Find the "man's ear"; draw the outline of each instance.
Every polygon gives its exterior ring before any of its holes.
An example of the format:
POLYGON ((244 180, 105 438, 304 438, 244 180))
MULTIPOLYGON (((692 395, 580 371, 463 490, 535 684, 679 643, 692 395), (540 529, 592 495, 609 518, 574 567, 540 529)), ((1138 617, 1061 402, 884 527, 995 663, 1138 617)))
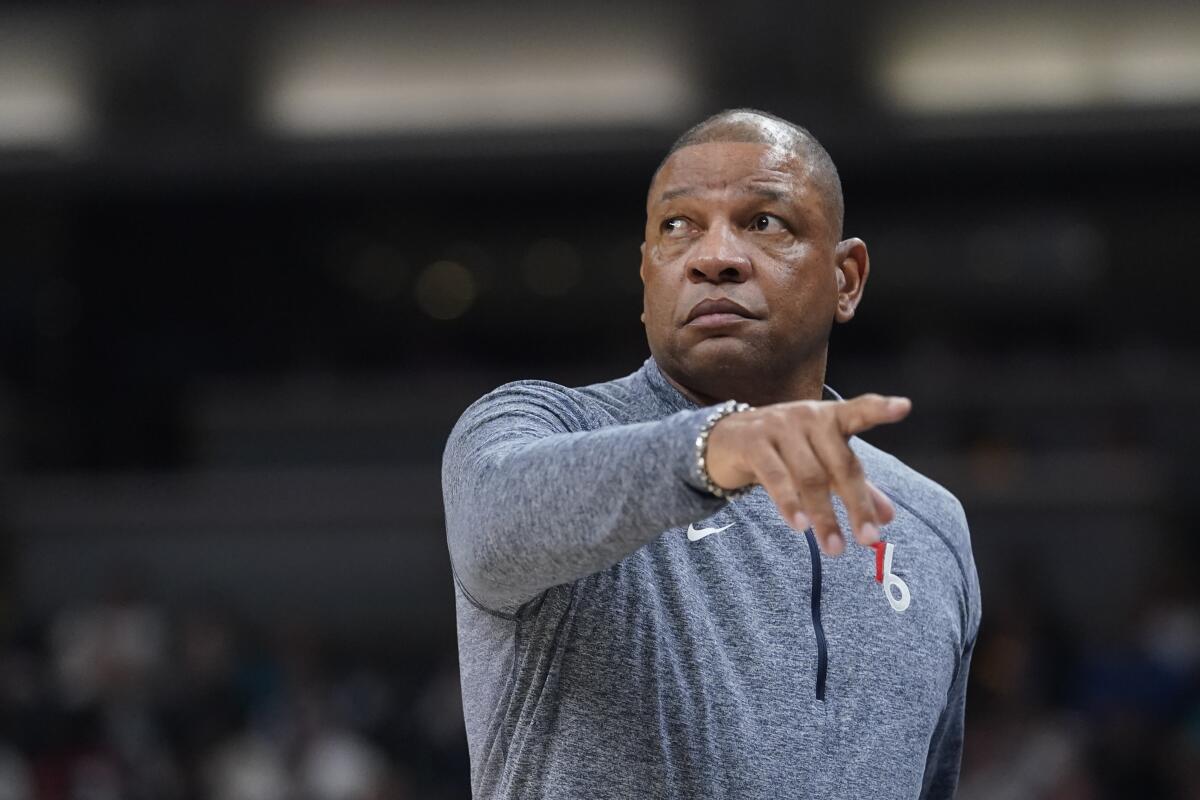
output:
MULTIPOLYGON (((644 287, 645 283, 645 256, 646 244, 644 240, 639 247, 639 251, 641 256, 639 268, 639 275, 644 287)), ((643 298, 643 309, 639 320, 645 325, 645 302, 643 298)))
POLYGON ((869 273, 869 259, 866 245, 861 239, 851 238, 839 242, 835 249, 838 296, 835 319, 842 323, 850 321, 854 316, 857 306, 861 301, 869 273))

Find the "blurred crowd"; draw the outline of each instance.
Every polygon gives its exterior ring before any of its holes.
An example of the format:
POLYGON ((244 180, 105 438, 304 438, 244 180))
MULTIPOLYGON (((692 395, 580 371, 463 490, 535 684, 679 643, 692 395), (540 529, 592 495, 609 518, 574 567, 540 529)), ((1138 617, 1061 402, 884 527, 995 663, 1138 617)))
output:
POLYGON ((1200 799, 1200 607, 1194 593, 1162 587, 1159 593, 1110 627, 1111 635, 1095 641, 1074 632, 1030 597, 1006 607, 987 607, 971 672, 964 762, 959 797, 963 800, 1104 800, 1124 798, 1200 799))
POLYGON ((456 667, 452 654, 401 653, 335 645, 298 625, 261 631, 214 610, 175 614, 128 589, 90 606, 64 610, 43 623, 12 623, 0 651, 0 800, 379 800, 384 799, 469 797, 468 765, 456 667))
MULTIPOLYGON (((62 611, 41 622, 21 622, 11 609, 0 658, 0 800, 364 800, 469 797, 469 772, 455 659, 448 645, 403 652, 364 645, 334 645, 331 638, 298 625, 259 629, 216 610, 175 612, 126 587, 94 604, 62 611)), ((960 795, 963 800, 1085 800, 1115 798, 1200 799, 1200 609, 1193 594, 1166 587, 1112 627, 1118 636, 1094 642, 1056 621, 1033 596, 1023 605, 989 605, 972 667, 966 746, 960 795)))

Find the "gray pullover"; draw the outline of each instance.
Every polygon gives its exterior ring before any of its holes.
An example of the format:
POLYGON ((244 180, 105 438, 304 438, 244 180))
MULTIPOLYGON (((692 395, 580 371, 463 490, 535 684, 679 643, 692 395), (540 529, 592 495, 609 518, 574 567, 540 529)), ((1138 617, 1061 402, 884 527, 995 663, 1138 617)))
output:
MULTIPOLYGON (((850 543, 841 557, 822 556, 812 535, 789 528, 761 488, 731 503, 704 493, 693 475, 694 441, 706 413, 672 387, 652 359, 626 378, 574 389, 536 380, 507 384, 478 400, 460 418, 445 449, 443 483, 448 541, 455 582, 462 691, 475 798, 941 798, 953 796, 958 776, 968 667, 980 620, 979 590, 963 508, 948 491, 856 437, 851 443, 869 478, 896 503, 897 513, 876 549, 850 543)), ((840 523, 849 530, 844 507, 834 499, 840 523)))

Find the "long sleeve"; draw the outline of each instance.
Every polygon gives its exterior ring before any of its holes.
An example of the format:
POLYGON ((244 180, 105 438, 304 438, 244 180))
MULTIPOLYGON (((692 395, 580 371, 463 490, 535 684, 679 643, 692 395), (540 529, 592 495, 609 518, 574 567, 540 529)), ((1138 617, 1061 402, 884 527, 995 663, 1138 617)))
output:
POLYGON ((444 454, 442 480, 450 558, 459 584, 472 600, 486 608, 502 611, 514 609, 546 589, 606 569, 668 528, 701 519, 717 511, 724 502, 700 490, 691 474, 694 441, 709 409, 685 410, 657 421, 589 428, 586 411, 570 391, 552 384, 528 381, 504 386, 479 400, 463 414, 450 437, 444 454))
POLYGON ((964 720, 969 669, 975 643, 973 638, 963 651, 946 703, 931 738, 921 794, 921 800, 942 800, 954 797, 958 782, 964 738, 964 720))

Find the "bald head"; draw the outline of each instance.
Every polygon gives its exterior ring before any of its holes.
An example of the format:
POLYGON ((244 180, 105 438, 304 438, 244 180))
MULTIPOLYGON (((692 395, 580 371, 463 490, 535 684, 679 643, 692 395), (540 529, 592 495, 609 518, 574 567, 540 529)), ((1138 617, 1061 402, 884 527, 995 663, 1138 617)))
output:
POLYGON ((841 184, 836 167, 828 153, 815 137, 803 127, 763 111, 742 108, 722 111, 708 118, 689 129, 673 143, 658 169, 677 151, 695 145, 720 142, 761 144, 777 148, 796 156, 806 171, 805 178, 818 188, 825 200, 828 214, 839 239, 841 237, 844 214, 844 203, 841 184))

